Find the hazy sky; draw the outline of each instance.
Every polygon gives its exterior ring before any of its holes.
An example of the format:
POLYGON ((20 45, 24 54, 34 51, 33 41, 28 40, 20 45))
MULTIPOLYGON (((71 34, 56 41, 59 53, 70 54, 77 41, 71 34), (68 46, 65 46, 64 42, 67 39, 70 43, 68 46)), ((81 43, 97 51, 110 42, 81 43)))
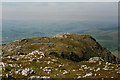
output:
POLYGON ((85 21, 101 21, 116 22, 118 17, 118 9, 117 4, 119 3, 111 2, 93 2, 56 2, 58 3, 52 2, 34 2, 3 2, 2 7, 3 11, 3 19, 8 20, 20 20, 25 21, 23 20, 30 21, 44 21, 48 20, 53 21, 85 21))

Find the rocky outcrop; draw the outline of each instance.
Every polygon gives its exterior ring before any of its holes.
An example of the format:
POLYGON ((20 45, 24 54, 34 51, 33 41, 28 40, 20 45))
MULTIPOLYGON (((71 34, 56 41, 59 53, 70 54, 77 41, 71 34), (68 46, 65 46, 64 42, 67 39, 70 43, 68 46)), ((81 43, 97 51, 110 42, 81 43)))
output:
POLYGON ((89 59, 88 62, 93 63, 99 62, 99 61, 103 62, 104 60, 100 57, 93 57, 89 59))
POLYGON ((35 74, 34 70, 27 68, 23 69, 24 70, 21 69, 17 70, 16 69, 15 74, 21 74, 25 76, 28 76, 30 74, 35 74))

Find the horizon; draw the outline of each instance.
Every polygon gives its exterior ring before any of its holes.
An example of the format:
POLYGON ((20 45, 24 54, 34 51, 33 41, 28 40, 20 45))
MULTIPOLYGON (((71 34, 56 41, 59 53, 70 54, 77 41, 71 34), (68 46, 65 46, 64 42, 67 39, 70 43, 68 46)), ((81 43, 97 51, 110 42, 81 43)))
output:
POLYGON ((71 2, 73 3, 69 2, 38 2, 39 3, 34 2, 30 3, 31 2, 3 2, 2 5, 3 10, 2 11, 3 14, 2 19, 9 20, 14 20, 31 21, 87 21, 110 22, 117 22, 118 12, 118 4, 113 2, 112 3, 108 2, 108 3, 103 2, 99 3, 95 2, 71 2))

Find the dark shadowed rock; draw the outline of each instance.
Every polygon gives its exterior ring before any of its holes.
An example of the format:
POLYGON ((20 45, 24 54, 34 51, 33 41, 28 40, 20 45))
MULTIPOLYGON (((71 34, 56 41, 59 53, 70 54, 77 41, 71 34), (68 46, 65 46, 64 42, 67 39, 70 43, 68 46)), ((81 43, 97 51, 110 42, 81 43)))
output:
POLYGON ((74 61, 79 62, 80 60, 79 56, 73 52, 71 52, 70 55, 70 60, 74 61))
POLYGON ((59 56, 58 53, 54 52, 50 52, 49 55, 53 55, 57 57, 59 56))
POLYGON ((17 55, 24 55, 24 53, 20 52, 19 51, 17 55))

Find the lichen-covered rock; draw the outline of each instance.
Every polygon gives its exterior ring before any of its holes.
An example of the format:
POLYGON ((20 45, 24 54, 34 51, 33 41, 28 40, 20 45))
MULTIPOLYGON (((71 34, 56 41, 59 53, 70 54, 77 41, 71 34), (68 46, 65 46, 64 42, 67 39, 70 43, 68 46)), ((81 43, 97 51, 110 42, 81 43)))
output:
POLYGON ((93 63, 95 63, 101 61, 103 62, 104 60, 100 57, 93 57, 89 59, 88 62, 93 63))
POLYGON ((51 71, 51 67, 46 67, 42 70, 45 71, 50 72, 51 71))
POLYGON ((30 74, 34 74, 35 73, 34 70, 27 68, 26 68, 21 71, 22 75, 27 76, 30 74))
POLYGON ((29 79, 32 80, 36 79, 40 79, 40 76, 30 76, 29 79))
POLYGON ((82 77, 84 78, 85 77, 92 76, 94 74, 92 73, 91 72, 86 74, 82 77))
POLYGON ((55 36, 53 37, 62 38, 66 38, 72 34, 73 33, 60 33, 55 36))
POLYGON ((64 73, 64 75, 68 73, 68 71, 64 70, 63 75, 64 73))
POLYGON ((41 76, 41 78, 45 79, 49 79, 51 77, 49 76, 41 76))

